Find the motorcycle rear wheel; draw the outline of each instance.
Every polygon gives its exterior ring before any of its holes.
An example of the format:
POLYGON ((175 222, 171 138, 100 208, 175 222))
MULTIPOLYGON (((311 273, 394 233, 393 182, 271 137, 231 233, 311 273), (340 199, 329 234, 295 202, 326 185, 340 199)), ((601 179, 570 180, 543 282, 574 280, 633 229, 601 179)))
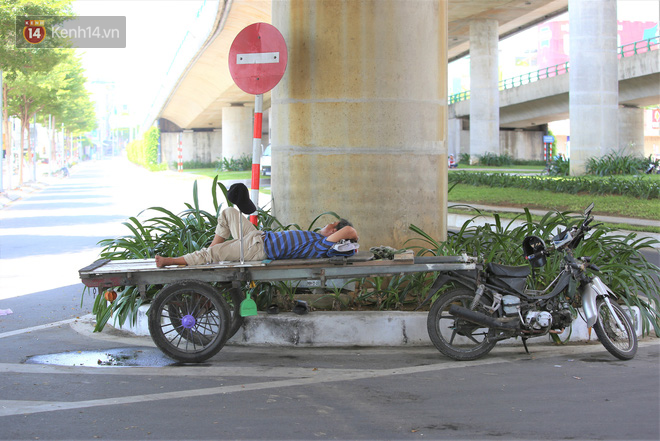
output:
MULTIPOLYGON (((455 317, 449 314, 448 310, 452 305, 456 305, 470 308, 475 297, 475 293, 471 290, 464 288, 455 288, 449 290, 440 296, 432 305, 427 320, 427 329, 432 342, 439 351, 450 358, 461 361, 475 360, 485 355, 492 350, 496 343, 494 330, 455 317)), ((473 310, 489 315, 493 315, 489 311, 484 309, 483 297, 473 310)))
POLYGON ((598 319, 593 327, 602 345, 614 356, 622 360, 630 360, 635 356, 638 346, 637 336, 633 325, 630 319, 620 305, 610 300, 610 303, 619 320, 623 326, 622 330, 617 323, 604 299, 599 299, 597 303, 598 319))

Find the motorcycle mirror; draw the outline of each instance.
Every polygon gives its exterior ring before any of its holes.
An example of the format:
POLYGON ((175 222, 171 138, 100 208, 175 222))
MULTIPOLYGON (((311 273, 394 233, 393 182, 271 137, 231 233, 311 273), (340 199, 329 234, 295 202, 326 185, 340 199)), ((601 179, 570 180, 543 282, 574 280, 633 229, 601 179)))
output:
POLYGON ((585 217, 589 215, 590 214, 594 207, 594 203, 593 202, 585 209, 584 214, 585 217))

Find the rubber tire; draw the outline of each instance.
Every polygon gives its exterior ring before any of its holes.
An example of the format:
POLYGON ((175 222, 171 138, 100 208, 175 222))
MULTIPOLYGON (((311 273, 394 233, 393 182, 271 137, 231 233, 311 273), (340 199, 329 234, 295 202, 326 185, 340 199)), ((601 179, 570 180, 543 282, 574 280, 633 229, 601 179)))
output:
MULTIPOLYGON (((226 342, 230 324, 230 308, 227 302, 216 288, 208 284, 192 280, 184 280, 167 286, 160 291, 155 298, 149 310, 149 331, 153 341, 162 352, 176 360, 187 363, 199 363, 205 361, 218 353, 226 342), (211 302, 213 311, 217 311, 218 323, 214 323, 218 328, 211 334, 202 334, 195 330, 189 332, 194 332, 193 338, 203 339, 201 347, 197 347, 193 341, 193 347, 183 349, 172 343, 177 339, 176 335, 171 341, 164 332, 161 324, 163 317, 170 317, 170 322, 181 324, 177 316, 172 317, 168 308, 181 296, 190 294, 200 296, 207 300, 195 300, 195 307, 206 302, 211 302)), ((172 331, 177 331, 179 344, 184 340, 191 343, 191 339, 185 339, 185 332, 174 328, 166 333, 173 337, 172 331)))
POLYGON ((611 313, 604 299, 600 298, 597 302, 598 319, 593 327, 602 345, 614 356, 622 360, 631 360, 636 354, 638 346, 638 339, 633 325, 630 319, 621 306, 615 302, 610 300, 612 307, 624 326, 626 335, 624 339, 618 341, 628 342, 626 350, 619 348, 613 338, 613 330, 612 326, 616 326, 616 322, 607 319, 611 313))
MULTIPOLYGON (((454 302, 460 301, 462 306, 470 307, 475 294, 472 290, 465 288, 454 288, 447 291, 439 297, 435 301, 430 309, 427 319, 427 329, 432 342, 437 349, 443 354, 455 360, 464 361, 475 360, 485 355, 491 351, 498 341, 484 339, 481 343, 468 350, 454 346, 441 335, 439 324, 441 313, 445 311, 445 320, 448 324, 452 319, 456 323, 464 325, 470 323, 464 320, 452 318, 446 311, 454 302)), ((489 329, 488 334, 489 337, 494 337, 495 332, 489 329)), ((484 329, 476 324, 474 329, 484 329)), ((486 312, 482 307, 481 312, 486 312)), ((479 310, 479 305, 477 305, 477 310, 479 310)), ((484 304, 481 300, 480 304, 484 304)))

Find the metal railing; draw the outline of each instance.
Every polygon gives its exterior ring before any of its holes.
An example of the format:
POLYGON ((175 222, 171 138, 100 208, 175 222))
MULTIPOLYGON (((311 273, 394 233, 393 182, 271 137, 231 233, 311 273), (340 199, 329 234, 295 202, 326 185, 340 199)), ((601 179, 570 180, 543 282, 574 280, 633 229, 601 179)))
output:
MULTIPOLYGON (((498 84, 499 90, 503 90, 521 86, 527 84, 543 79, 545 79, 565 74, 569 71, 569 61, 553 66, 541 69, 514 77, 502 80, 498 84)), ((660 37, 653 37, 648 39, 639 41, 618 47, 618 59, 660 49, 660 37)), ((470 99, 470 91, 466 91, 451 95, 447 99, 449 104, 470 99)))

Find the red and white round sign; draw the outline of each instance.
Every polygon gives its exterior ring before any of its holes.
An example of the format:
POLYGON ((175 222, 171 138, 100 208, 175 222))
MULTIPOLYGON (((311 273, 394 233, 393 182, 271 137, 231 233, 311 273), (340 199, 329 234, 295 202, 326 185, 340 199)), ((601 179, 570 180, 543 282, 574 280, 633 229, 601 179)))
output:
POLYGON ((232 78, 241 90, 254 95, 266 93, 275 87, 284 75, 288 57, 286 43, 280 32, 272 25, 265 23, 255 23, 244 28, 235 38, 230 48, 229 55, 229 68, 232 78))

